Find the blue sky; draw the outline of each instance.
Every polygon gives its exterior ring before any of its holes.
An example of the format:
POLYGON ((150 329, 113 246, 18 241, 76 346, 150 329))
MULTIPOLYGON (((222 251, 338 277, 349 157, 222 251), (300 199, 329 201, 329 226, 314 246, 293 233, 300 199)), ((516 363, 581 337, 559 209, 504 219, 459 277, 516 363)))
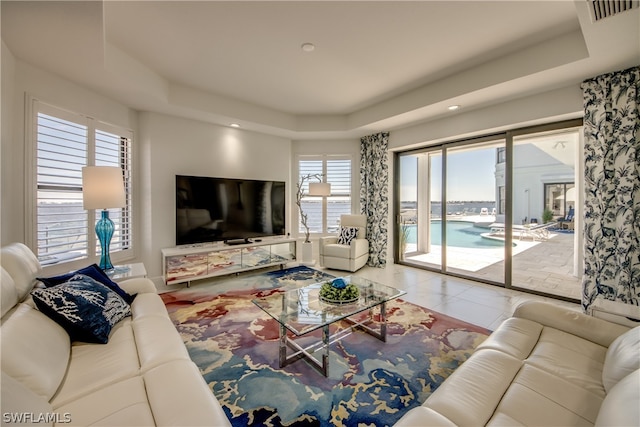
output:
MULTIPOLYGON (((448 201, 464 200, 469 201, 495 201, 495 175, 496 147, 454 152, 448 151, 448 182, 447 197, 448 201)), ((417 167, 416 156, 401 156, 401 201, 414 201, 416 197, 417 167)), ((441 155, 433 158, 432 163, 431 184, 432 200, 439 200, 441 196, 440 190, 441 184, 441 155)))

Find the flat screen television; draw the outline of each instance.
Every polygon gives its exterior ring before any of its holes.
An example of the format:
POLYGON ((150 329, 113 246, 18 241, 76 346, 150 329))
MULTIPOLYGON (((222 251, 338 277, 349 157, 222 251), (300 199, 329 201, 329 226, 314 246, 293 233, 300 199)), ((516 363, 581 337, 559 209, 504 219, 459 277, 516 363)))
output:
POLYGON ((255 238, 285 234, 285 182, 275 181, 239 179, 176 175, 176 245, 181 245, 220 241, 255 238))

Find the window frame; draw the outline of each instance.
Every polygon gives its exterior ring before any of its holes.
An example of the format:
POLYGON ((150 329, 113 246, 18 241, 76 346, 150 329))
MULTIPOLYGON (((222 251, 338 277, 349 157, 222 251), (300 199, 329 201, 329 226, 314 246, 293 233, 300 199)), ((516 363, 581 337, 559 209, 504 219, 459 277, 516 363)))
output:
MULTIPOLYGON (((349 195, 350 207, 350 213, 354 213, 354 208, 359 202, 359 194, 354 194, 356 187, 356 177, 354 171, 354 156, 351 154, 331 154, 326 153, 322 154, 298 154, 295 158, 295 175, 296 179, 294 187, 296 191, 302 175, 300 167, 301 161, 319 161, 322 165, 323 182, 327 182, 328 161, 348 161, 350 165, 349 195)), ((336 233, 339 227, 330 227, 328 223, 329 218, 328 211, 329 199, 334 198, 341 197, 342 194, 336 194, 332 185, 331 196, 313 196, 313 198, 322 198, 322 216, 321 225, 322 231, 318 232, 310 229, 310 236, 321 236, 336 233)), ((300 220, 300 213, 297 208, 293 228, 299 238, 305 235, 300 220)))
MULTIPOLYGON (((96 160, 96 136, 98 132, 111 134, 128 140, 128 145, 119 155, 121 165, 125 163, 124 174, 127 205, 121 209, 121 214, 129 224, 126 230, 127 247, 123 249, 114 249, 112 244, 110 255, 115 264, 135 257, 135 249, 134 218, 135 208, 132 189, 133 177, 134 132, 122 126, 109 124, 87 115, 62 108, 27 95, 25 104, 27 117, 25 135, 26 144, 25 157, 25 211, 26 215, 25 234, 25 241, 37 256, 39 255, 38 228, 38 127, 40 113, 67 121, 79 124, 87 127, 86 148, 86 166, 106 164, 96 160)), ((87 210, 86 240, 86 254, 67 260, 61 260, 55 263, 43 265, 43 269, 54 272, 65 271, 92 263, 98 263, 100 259, 100 246, 95 231, 95 225, 100 216, 100 210, 87 210)), ((116 227, 120 230, 120 224, 116 222, 116 227)))

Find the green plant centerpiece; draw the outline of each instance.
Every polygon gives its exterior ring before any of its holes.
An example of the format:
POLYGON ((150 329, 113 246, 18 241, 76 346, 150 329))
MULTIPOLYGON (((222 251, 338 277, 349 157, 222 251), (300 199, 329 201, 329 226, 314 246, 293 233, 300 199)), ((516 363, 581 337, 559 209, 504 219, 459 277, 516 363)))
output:
POLYGON ((348 283, 342 278, 336 278, 336 279, 322 284, 319 294, 321 300, 327 302, 337 304, 344 304, 354 302, 359 298, 359 289, 354 284, 348 283))

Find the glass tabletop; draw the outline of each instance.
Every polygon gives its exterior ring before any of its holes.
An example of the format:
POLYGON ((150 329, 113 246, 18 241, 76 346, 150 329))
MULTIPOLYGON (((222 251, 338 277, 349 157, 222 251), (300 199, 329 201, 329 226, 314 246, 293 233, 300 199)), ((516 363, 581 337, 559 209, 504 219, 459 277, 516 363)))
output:
POLYGON ((351 303, 336 304, 323 301, 319 295, 322 285, 328 282, 322 282, 295 289, 291 289, 262 298, 252 300, 253 303, 296 335, 302 335, 348 317, 372 308, 405 294, 407 292, 357 276, 341 277, 345 282, 354 284, 359 289, 359 295, 357 300, 351 303))

